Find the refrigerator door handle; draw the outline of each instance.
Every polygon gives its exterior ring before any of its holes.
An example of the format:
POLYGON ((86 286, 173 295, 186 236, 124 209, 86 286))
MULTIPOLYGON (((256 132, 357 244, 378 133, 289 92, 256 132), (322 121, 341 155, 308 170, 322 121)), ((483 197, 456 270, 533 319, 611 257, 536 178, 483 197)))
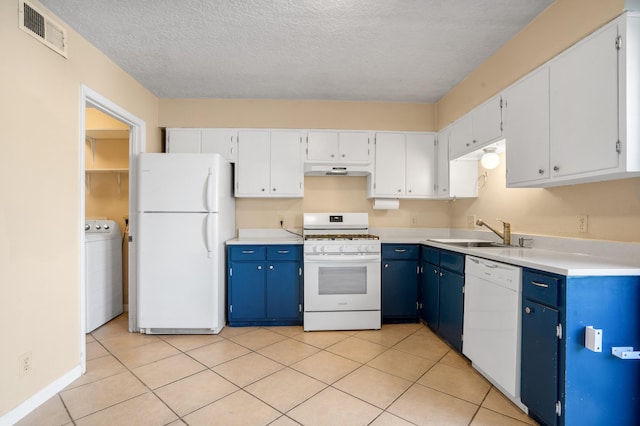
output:
POLYGON ((209 169, 206 182, 206 208, 209 212, 213 210, 213 193, 212 193, 214 188, 212 184, 213 182, 213 174, 211 168, 209 168, 209 169))
POLYGON ((213 236, 213 213, 208 213, 206 219, 206 223, 205 230, 206 234, 205 236, 206 248, 208 252, 208 257, 213 259, 213 253, 212 249, 214 245, 213 236))

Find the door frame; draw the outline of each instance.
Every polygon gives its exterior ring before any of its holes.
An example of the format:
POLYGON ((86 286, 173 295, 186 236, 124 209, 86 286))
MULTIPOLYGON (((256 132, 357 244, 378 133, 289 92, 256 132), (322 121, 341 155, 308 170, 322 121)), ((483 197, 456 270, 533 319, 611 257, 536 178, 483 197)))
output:
MULTIPOLYGON (((80 99, 79 166, 80 180, 80 209, 79 216, 84 223, 85 211, 85 146, 86 124, 86 107, 92 107, 130 126, 129 137, 129 200, 128 204, 129 226, 129 235, 135 235, 137 227, 137 178, 137 162, 138 154, 145 151, 146 145, 146 122, 142 120, 82 83, 80 99)), ((81 366, 82 374, 86 373, 86 310, 85 241, 84 228, 81 223, 77 226, 80 257, 80 340, 81 366)), ((137 245, 135 239, 130 238, 128 242, 128 290, 129 332, 138 331, 137 322, 137 245)))

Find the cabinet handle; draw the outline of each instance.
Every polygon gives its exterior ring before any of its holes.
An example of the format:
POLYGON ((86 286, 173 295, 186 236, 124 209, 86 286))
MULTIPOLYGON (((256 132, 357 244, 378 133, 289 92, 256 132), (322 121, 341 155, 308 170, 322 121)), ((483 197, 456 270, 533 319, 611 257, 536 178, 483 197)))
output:
POLYGON ((561 169, 557 166, 554 166, 553 170, 556 172, 557 172, 561 169))
POLYGON ((262 188, 261 191, 264 192, 265 192, 265 188, 262 188))
POLYGON ((331 158, 334 158, 336 156, 333 154, 331 154, 331 158))
POLYGON ((444 275, 441 271, 439 275, 441 277, 444 275))
POLYGON ((532 309, 531 308, 527 306, 525 309, 525 313, 528 314, 532 313, 532 309))
POLYGON ((271 191, 275 192, 276 190, 276 188, 272 188, 274 189, 271 191))
POLYGON ((477 140, 472 140, 472 143, 475 144, 477 143, 477 140))
POLYGON ((269 265, 269 269, 272 270, 274 269, 273 265, 269 265))
POLYGON ((261 264, 260 266, 259 264, 257 267, 258 270, 261 270, 262 268, 261 264))
POLYGON ((344 158, 345 158, 345 154, 342 154, 341 157, 344 158))
POLYGON ((539 169, 538 172, 540 175, 544 174, 544 169, 539 169))
POLYGON ((404 249, 395 249, 394 251, 397 253, 404 253, 408 250, 404 249))
POLYGON ((549 286, 548 284, 532 281, 531 280, 531 284, 535 285, 535 286, 544 288, 548 288, 549 286))
POLYGON ((253 254, 254 252, 254 250, 244 250, 243 249, 242 254, 253 254))
POLYGON ((278 250, 278 253, 281 254, 288 254, 289 252, 289 250, 278 250))
POLYGON ((389 264, 385 264, 384 267, 384 268, 388 268, 389 266, 389 264))
POLYGON ((398 193, 402 192, 401 191, 401 189, 398 189, 398 193))

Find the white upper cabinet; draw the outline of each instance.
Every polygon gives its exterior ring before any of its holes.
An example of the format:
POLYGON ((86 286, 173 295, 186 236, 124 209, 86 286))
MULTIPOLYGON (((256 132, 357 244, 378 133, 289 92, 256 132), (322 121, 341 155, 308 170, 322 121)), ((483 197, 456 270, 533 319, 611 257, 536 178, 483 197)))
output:
POLYGON ((449 144, 449 155, 450 159, 455 159, 481 148, 498 139, 502 136, 502 100, 501 96, 496 96, 473 110, 453 123, 450 127, 449 144))
POLYGON ((336 131, 309 131, 307 134, 307 145, 305 162, 323 162, 337 164, 341 163, 358 164, 368 164, 371 162, 370 149, 369 132, 347 131, 342 132, 336 131))
POLYGON ((166 152, 175 153, 220 153, 227 161, 236 162, 235 144, 238 131, 233 129, 211 129, 189 128, 168 128, 166 131, 166 152))
POLYGON ((505 94, 505 106, 504 110, 505 122, 507 185, 513 186, 524 183, 545 179, 550 176, 549 163, 550 148, 549 119, 549 66, 544 66, 510 88, 505 94))
POLYGON ((436 137, 437 141, 436 148, 436 181, 435 194, 437 198, 449 198, 449 146, 448 148, 450 128, 448 127, 439 132, 436 137))
POLYGON ((292 198, 303 196, 302 140, 302 133, 295 131, 276 131, 244 130, 239 132, 238 139, 238 158, 235 170, 236 186, 235 197, 269 197, 292 198))
POLYGON ((450 161, 448 145, 449 143, 451 126, 440 131, 437 136, 436 153, 436 174, 435 197, 441 199, 464 198, 473 198, 478 196, 477 190, 478 174, 478 163, 477 159, 470 160, 466 158, 462 158, 450 161))
POLYGON ((613 21, 556 57, 508 90, 506 95, 505 130, 507 149, 507 186, 547 187, 637 176, 640 172, 640 92, 638 84, 640 77, 640 16, 625 14, 613 21))
POLYGON ((400 133, 382 132, 376 134, 375 151, 375 163, 373 175, 369 177, 369 197, 398 198, 429 198, 434 196, 435 170, 435 138, 433 134, 425 133, 400 133))

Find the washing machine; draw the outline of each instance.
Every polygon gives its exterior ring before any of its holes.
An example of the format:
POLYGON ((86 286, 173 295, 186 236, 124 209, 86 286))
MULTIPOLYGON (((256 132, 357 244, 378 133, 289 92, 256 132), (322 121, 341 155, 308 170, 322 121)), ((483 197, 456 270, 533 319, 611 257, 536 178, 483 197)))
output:
POLYGON ((109 220, 85 220, 85 259, 86 299, 86 333, 90 332, 123 312, 122 281, 122 242, 118 224, 109 220))

